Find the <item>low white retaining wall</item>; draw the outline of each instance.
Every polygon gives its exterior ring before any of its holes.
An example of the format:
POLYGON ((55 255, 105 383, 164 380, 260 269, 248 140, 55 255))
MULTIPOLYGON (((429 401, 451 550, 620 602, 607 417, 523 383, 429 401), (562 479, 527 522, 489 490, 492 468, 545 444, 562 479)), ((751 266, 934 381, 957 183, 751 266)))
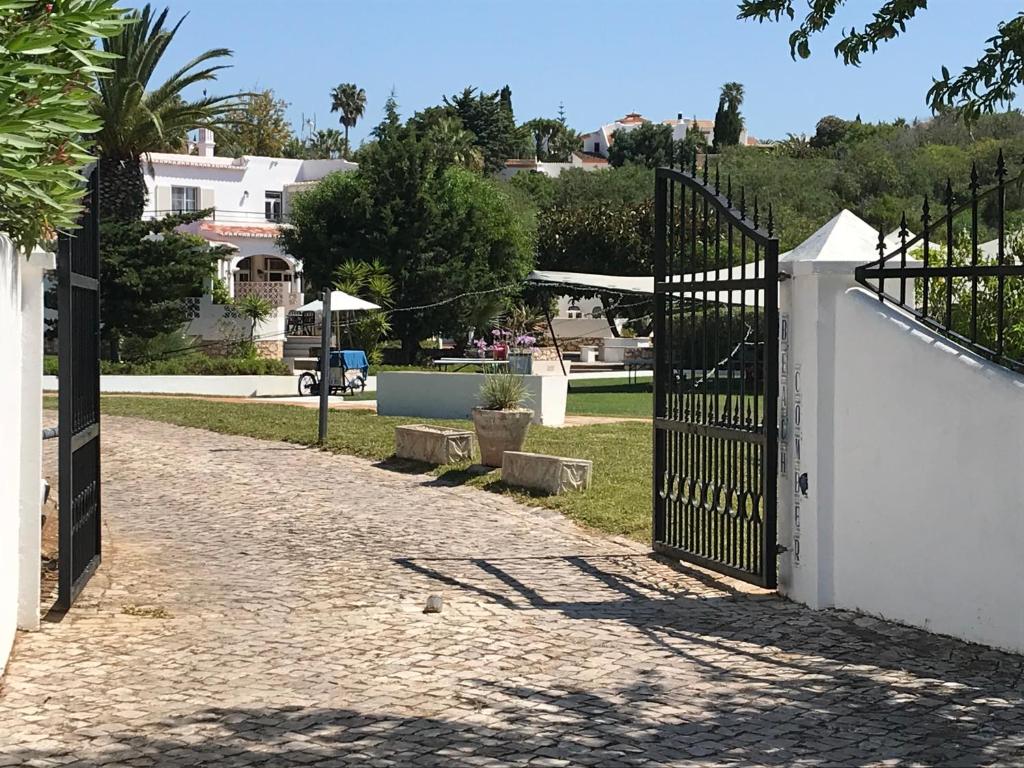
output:
MULTIPOLYGON (((379 415, 450 419, 469 419, 472 408, 479 404, 479 391, 484 382, 484 375, 473 373, 404 372, 382 372, 377 375, 377 411, 379 415)), ((530 397, 525 406, 534 410, 533 423, 559 427, 564 423, 568 378, 560 376, 544 376, 528 375, 523 377, 530 397)))
POLYGON ((620 338, 605 338, 601 340, 600 358, 601 362, 620 363, 625 362, 627 355, 627 350, 635 350, 652 347, 651 339, 643 337, 622 337, 620 338))
MULTIPOLYGON (((200 375, 166 375, 160 376, 138 375, 102 375, 100 379, 101 392, 110 393, 167 394, 183 394, 244 397, 297 395, 297 378, 293 376, 275 375, 206 376, 200 375)), ((58 391, 57 376, 43 376, 43 391, 58 391)))

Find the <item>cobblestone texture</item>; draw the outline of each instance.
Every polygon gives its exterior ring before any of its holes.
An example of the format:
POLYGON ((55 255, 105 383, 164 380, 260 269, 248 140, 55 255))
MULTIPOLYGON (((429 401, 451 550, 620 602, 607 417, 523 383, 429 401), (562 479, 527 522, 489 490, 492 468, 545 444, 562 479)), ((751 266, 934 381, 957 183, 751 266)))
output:
POLYGON ((444 485, 429 476, 397 473, 357 460, 284 445, 112 417, 104 422, 106 546, 103 566, 68 617, 21 637, 0 694, 0 766, 431 766, 706 765, 1021 764, 1024 753, 1022 658, 841 612, 813 613, 769 595, 750 593, 650 558, 642 546, 587 534, 552 512, 528 508, 496 495, 444 485), (421 612, 430 594, 444 595, 442 614, 421 612))

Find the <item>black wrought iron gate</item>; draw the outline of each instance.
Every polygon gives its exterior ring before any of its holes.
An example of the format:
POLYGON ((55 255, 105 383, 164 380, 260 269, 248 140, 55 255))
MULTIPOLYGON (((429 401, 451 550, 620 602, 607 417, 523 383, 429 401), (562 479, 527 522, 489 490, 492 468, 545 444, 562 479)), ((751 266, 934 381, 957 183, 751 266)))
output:
POLYGON ((653 545, 656 551, 767 587, 776 587, 778 328, 778 241, 773 235, 772 214, 725 185, 709 178, 706 163, 702 173, 661 168, 656 173, 654 446, 653 545))
POLYGON ((59 457, 59 578, 57 610, 68 610, 99 564, 101 556, 100 426, 99 385, 100 330, 98 171, 94 170, 90 177, 79 229, 58 235, 58 247, 59 457))

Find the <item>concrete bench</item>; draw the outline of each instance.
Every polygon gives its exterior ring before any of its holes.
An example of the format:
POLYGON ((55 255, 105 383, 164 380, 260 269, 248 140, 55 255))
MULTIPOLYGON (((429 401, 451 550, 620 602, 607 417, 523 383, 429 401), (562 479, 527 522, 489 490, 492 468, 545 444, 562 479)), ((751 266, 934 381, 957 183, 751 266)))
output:
POLYGON ((502 471, 502 479, 506 484, 546 493, 550 495, 557 495, 566 491, 584 490, 590 487, 592 476, 592 462, 587 460, 546 455, 524 452, 507 451, 503 454, 502 471))
POLYGON ((473 432, 452 428, 423 425, 403 425, 395 428, 395 453, 399 458, 408 459, 439 465, 468 461, 472 458, 473 448, 473 432))

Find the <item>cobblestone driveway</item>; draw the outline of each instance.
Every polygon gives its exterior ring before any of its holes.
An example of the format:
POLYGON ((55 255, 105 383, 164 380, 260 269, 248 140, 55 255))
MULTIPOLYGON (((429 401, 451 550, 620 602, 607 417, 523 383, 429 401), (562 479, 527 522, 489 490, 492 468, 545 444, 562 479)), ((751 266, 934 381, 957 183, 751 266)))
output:
POLYGON ((105 495, 107 534, 104 565, 69 616, 21 638, 0 695, 0 765, 410 766, 775 764, 850 765, 880 762, 941 765, 1020 764, 1024 755, 1022 659, 845 613, 812 613, 770 596, 744 594, 649 559, 643 547, 587 534, 553 513, 534 510, 494 495, 442 485, 429 476, 394 473, 362 461, 289 446, 112 417, 105 422, 105 495), (423 614, 424 599, 433 592, 445 595, 443 614, 423 614))

